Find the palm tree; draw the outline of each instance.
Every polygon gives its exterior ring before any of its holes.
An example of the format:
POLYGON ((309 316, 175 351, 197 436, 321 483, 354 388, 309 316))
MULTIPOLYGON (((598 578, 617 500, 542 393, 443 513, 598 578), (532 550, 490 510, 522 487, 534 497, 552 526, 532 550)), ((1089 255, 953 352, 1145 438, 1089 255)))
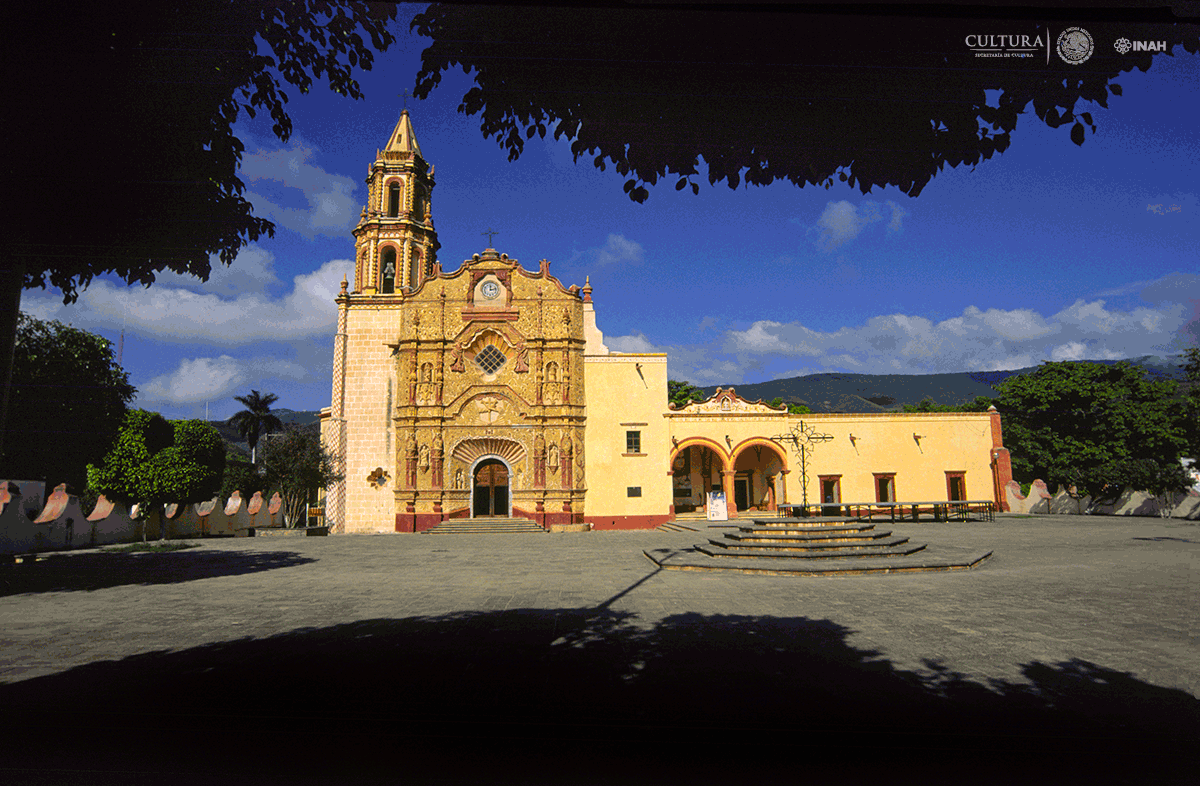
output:
POLYGON ((245 405, 247 409, 237 413, 228 420, 228 424, 236 428, 242 437, 246 439, 252 452, 252 464, 256 464, 256 447, 261 435, 283 429, 283 424, 277 416, 270 412, 270 406, 279 399, 273 394, 263 395, 253 389, 249 396, 236 396, 235 400, 245 405))

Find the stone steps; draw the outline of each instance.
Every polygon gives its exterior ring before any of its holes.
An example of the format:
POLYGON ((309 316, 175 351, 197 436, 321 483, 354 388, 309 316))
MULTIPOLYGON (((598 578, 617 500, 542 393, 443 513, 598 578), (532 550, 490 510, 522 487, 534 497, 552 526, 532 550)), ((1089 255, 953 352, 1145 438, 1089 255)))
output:
POLYGON ((766 555, 760 558, 744 559, 718 559, 693 549, 662 548, 642 551, 645 557, 664 570, 733 573, 765 576, 826 577, 877 575, 908 573, 943 572, 968 570, 976 567, 993 555, 991 551, 983 552, 962 548, 931 546, 903 556, 890 555, 886 556, 866 555, 858 559, 799 559, 777 555, 766 555))
POLYGON ((477 534, 546 533, 546 530, 531 521, 524 519, 492 517, 479 517, 472 519, 454 519, 448 520, 422 533, 428 535, 467 534, 477 534))
POLYGON ((869 528, 865 530, 806 531, 792 530, 778 532, 772 531, 742 529, 738 532, 725 533, 725 538, 741 543, 795 543, 799 544, 829 542, 859 542, 876 541, 891 537, 893 533, 889 531, 873 531, 869 528))
MULTIPOLYGON (((656 528, 660 531, 673 532, 699 532, 698 528, 684 524, 678 520, 667 522, 656 528)), ((701 519, 696 519, 694 523, 699 523, 701 519)))
POLYGON ((786 546, 770 547, 730 547, 714 539, 707 544, 698 544, 694 547, 698 552, 720 559, 753 559, 782 557, 800 560, 850 558, 872 558, 910 555, 926 548, 926 544, 910 544, 907 538, 897 538, 882 544, 831 544, 807 547, 786 546))
MULTIPOLYGON (((757 519, 733 520, 729 531, 689 548, 663 548, 643 551, 644 555, 659 567, 667 570, 724 571, 762 575, 827 576, 963 570, 973 568, 992 555, 963 549, 932 548, 927 544, 910 542, 908 537, 895 535, 892 531, 876 531, 873 524, 855 518, 805 519, 757 519)), ((679 532, 664 525, 660 530, 679 532)), ((686 527, 677 521, 668 523, 686 527)))

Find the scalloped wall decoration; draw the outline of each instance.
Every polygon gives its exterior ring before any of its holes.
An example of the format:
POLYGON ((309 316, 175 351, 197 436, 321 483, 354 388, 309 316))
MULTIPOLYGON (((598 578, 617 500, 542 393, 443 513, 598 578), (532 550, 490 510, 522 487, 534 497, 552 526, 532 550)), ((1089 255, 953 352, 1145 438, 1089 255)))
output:
POLYGON ((521 444, 512 440, 495 437, 465 439, 454 447, 451 456, 469 466, 477 460, 486 456, 493 456, 498 457, 508 462, 510 466, 524 459, 525 455, 525 450, 521 444))

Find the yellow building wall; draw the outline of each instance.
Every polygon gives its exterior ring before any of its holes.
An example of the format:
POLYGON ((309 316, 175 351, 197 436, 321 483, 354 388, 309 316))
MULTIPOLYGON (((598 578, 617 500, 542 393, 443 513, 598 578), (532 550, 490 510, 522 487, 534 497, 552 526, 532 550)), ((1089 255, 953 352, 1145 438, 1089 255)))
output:
POLYGON ((667 424, 663 416, 667 399, 667 358, 665 354, 611 354, 584 357, 587 422, 585 442, 587 468, 585 518, 596 529, 652 527, 669 520, 672 490, 667 470, 670 446, 667 424), (641 455, 626 455, 626 431, 639 431, 641 436, 641 455), (628 497, 629 487, 641 487, 641 497, 628 497))
MULTIPOLYGON (((819 502, 818 476, 840 474, 841 502, 875 502, 874 473, 895 473, 895 501, 940 501, 948 499, 946 471, 964 473, 966 499, 993 499, 991 416, 987 413, 887 413, 866 415, 836 414, 790 416, 793 422, 801 420, 819 432, 830 434, 833 438, 814 447, 808 462, 809 502, 819 502)), ((788 501, 800 501, 799 468, 788 479, 788 501)))
MULTIPOLYGON (((810 431, 831 437, 807 448, 807 502, 821 503, 820 476, 839 476, 840 503, 876 502, 875 474, 894 474, 894 501, 943 501, 948 499, 947 472, 963 474, 966 499, 993 499, 991 416, 987 413, 910 413, 785 415, 768 413, 765 406, 733 402, 734 411, 715 411, 715 400, 668 413, 668 457, 672 446, 704 446, 718 455, 725 470, 741 468, 746 461, 758 466, 749 505, 764 506, 765 475, 775 475, 775 502, 805 502, 799 455, 791 443, 781 438, 802 422, 810 431), (778 464, 768 451, 784 453, 782 464, 788 472, 776 476, 778 464), (761 456, 748 452, 760 446, 761 456)), ((691 487, 697 492, 703 492, 697 465, 691 462, 691 487)), ((721 484, 732 498, 733 487, 714 476, 714 484, 721 484)))

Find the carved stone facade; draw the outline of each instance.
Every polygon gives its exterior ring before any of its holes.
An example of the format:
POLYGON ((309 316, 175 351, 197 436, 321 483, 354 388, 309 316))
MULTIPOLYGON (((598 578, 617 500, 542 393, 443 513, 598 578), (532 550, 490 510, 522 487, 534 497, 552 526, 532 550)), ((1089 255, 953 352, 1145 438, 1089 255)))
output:
POLYGON ((323 421, 323 436, 347 478, 328 494, 329 518, 336 531, 373 531, 389 520, 397 531, 422 531, 448 518, 490 515, 525 517, 546 526, 583 522, 583 469, 573 467, 585 438, 583 353, 585 345, 584 297, 578 287, 566 288, 550 274, 547 260, 533 273, 491 247, 463 262, 456 271, 445 273, 436 257, 439 246, 432 222, 433 167, 424 161, 406 110, 370 169, 369 201, 356 228, 356 280, 338 295, 339 333, 335 346, 334 402, 323 421))
MULTIPOLYGON (((584 301, 549 275, 546 262, 536 274, 523 269, 516 260, 489 249, 467 261, 454 273, 437 272, 405 297, 395 316, 398 322, 397 340, 389 344, 397 378, 408 380, 394 409, 393 428, 405 445, 416 445, 416 467, 394 491, 398 530, 423 530, 450 515, 516 515, 547 525, 582 522, 584 490, 557 458, 565 446, 585 439, 582 314, 584 301), (493 494, 486 505, 476 505, 481 467, 502 463, 507 482, 502 500, 493 494), (552 385, 540 370, 554 366, 562 381, 552 385)), ((404 462, 413 449, 395 459, 404 462)))

